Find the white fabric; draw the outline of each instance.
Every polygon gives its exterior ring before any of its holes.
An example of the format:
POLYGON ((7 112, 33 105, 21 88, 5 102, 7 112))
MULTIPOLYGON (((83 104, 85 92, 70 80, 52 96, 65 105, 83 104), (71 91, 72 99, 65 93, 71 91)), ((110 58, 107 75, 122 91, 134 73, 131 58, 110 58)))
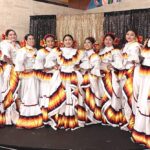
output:
POLYGON ((112 50, 113 49, 115 48, 112 46, 109 47, 104 47, 101 51, 100 49, 99 55, 102 55, 112 50))
POLYGON ((122 51, 128 55, 128 58, 125 58, 123 62, 124 67, 125 69, 129 69, 134 65, 132 61, 136 61, 134 62, 139 63, 139 58, 140 50, 141 48, 139 43, 137 42, 131 42, 133 43, 129 43, 125 44, 125 46, 122 51))
POLYGON ((24 71, 26 69, 33 69, 35 61, 35 57, 37 50, 29 46, 26 46, 19 50, 19 52, 17 53, 15 65, 15 71, 24 71), (32 52, 31 52, 28 50, 32 50, 32 52))
POLYGON ((39 94, 39 80, 38 80, 34 77, 31 77, 27 78, 22 78, 21 80, 21 84, 20 89, 21 87, 20 92, 20 97, 22 101, 22 103, 24 103, 26 105, 33 105, 38 104, 39 94))
POLYGON ((2 58, 5 56, 3 55, 7 56, 7 57, 12 59, 13 63, 15 63, 15 59, 17 54, 18 49, 20 49, 20 47, 18 43, 12 44, 14 43, 10 43, 12 42, 8 40, 5 40, 1 42, 0 45, 0 49, 2 52, 2 58))
POLYGON ((56 54, 55 50, 52 50, 46 57, 45 63, 44 67, 47 68, 51 68, 55 66, 56 65, 56 61, 57 57, 56 59, 57 53, 56 54))
POLYGON ((137 102, 134 113, 135 113, 135 120, 134 129, 139 132, 144 133, 147 135, 150 135, 150 103, 150 99, 148 99, 148 96, 150 92, 150 75, 145 75, 139 74, 139 68, 138 66, 135 70, 134 80, 133 85, 134 96, 137 101, 137 102))
MULTIPOLYGON (((46 61, 46 57, 48 54, 49 53, 45 53, 44 54, 43 49, 39 49, 41 50, 38 50, 37 55, 35 60, 34 69, 44 69, 44 66, 46 61)), ((48 52, 50 53, 52 49, 47 47, 46 50, 50 51, 48 52)))

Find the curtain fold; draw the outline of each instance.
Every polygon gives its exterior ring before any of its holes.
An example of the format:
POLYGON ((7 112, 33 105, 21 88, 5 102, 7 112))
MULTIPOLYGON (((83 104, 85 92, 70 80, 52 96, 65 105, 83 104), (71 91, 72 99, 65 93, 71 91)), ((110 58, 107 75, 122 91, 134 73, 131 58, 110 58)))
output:
POLYGON ((141 9, 139 10, 133 10, 127 11, 113 12, 105 13, 104 16, 104 24, 103 29, 104 27, 104 32, 105 34, 109 32, 114 32, 118 37, 122 39, 122 43, 125 39, 125 35, 128 29, 135 29, 139 35, 141 35, 145 38, 150 37, 150 9, 141 9))
POLYGON ((49 33, 55 35, 56 35, 56 15, 40 15, 38 16, 30 16, 30 33, 34 35, 36 40, 36 47, 39 48, 40 46, 40 40, 43 39, 44 35, 49 33))
POLYGON ((63 36, 66 34, 70 34, 74 37, 77 42, 78 46, 81 47, 83 46, 84 39, 89 36, 94 36, 99 43, 100 38, 103 34, 103 23, 104 17, 103 13, 99 13, 97 14, 87 14, 69 15, 61 15, 57 16, 57 34, 58 40, 62 40, 63 36))

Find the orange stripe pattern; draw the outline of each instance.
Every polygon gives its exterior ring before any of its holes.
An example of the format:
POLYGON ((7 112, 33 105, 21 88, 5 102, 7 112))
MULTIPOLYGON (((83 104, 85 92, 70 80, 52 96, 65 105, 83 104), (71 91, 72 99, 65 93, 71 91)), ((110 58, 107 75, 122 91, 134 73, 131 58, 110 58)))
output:
POLYGON ((150 135, 146 135, 145 133, 141 133, 135 130, 132 132, 132 137, 135 142, 140 144, 144 144, 147 148, 150 148, 150 135))
POLYGON ((31 129, 41 127, 43 124, 43 118, 41 114, 40 115, 31 117, 19 116, 21 117, 17 120, 16 125, 18 128, 22 128, 31 129))
POLYGON ((14 71, 14 68, 12 68, 10 74, 10 82, 9 80, 10 89, 8 93, 4 99, 3 103, 4 105, 4 109, 6 109, 11 106, 11 104, 15 101, 13 99, 13 95, 16 89, 19 82, 19 78, 18 73, 14 71))

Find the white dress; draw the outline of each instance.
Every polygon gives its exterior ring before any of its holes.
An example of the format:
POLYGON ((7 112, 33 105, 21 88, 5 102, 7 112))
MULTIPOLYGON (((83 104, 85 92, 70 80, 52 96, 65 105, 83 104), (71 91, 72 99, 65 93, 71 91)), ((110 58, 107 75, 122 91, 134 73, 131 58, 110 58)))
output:
POLYGON ((85 55, 83 59, 82 58, 82 63, 80 64, 80 68, 84 70, 83 73, 83 79, 82 88, 84 92, 84 99, 87 116, 87 123, 85 124, 92 124, 101 122, 101 117, 100 100, 100 89, 98 81, 99 81, 100 73, 100 60, 99 55, 96 54, 92 48, 91 50, 85 51, 85 55))
POLYGON ((115 49, 112 47, 106 47, 100 51, 99 56, 100 54, 101 64, 101 72, 102 76, 100 80, 101 86, 100 90, 102 91, 101 105, 102 119, 102 123, 104 124, 108 124, 112 126, 120 126, 120 125, 125 123, 124 114, 123 116, 122 109, 122 94, 120 81, 119 72, 122 69, 123 65, 121 54, 121 52, 119 49, 115 49), (109 69, 106 67, 110 65, 114 66, 113 67, 112 69, 109 69))
MULTIPOLYGON (((10 124, 14 123, 18 116, 18 113, 16 111, 16 105, 13 101, 13 98, 11 97, 10 84, 12 84, 12 81, 10 81, 10 77, 14 74, 14 66, 11 65, 6 63, 3 63, 3 85, 1 91, 2 89, 2 96, 4 108, 7 111, 5 112, 6 118, 6 125, 12 125, 10 124)), ((0 48, 2 52, 2 60, 4 59, 4 55, 11 59, 13 63, 14 65, 15 63, 16 55, 18 50, 20 49, 20 45, 17 43, 14 44, 10 42, 12 41, 6 40, 5 40, 0 43, 0 48)))
MULTIPOLYGON (((0 126, 6 125, 4 124, 6 123, 5 112, 3 102, 2 89, 2 88, 0 88, 0 126)), ((3 81, 4 83, 3 78, 3 65, 0 59, 0 83, 1 87, 3 86, 3 81)))
POLYGON ((78 71, 76 70, 75 66, 78 65, 83 57, 84 52, 81 50, 79 50, 71 48, 56 48, 48 57, 47 55, 47 60, 45 66, 45 67, 49 68, 55 66, 57 63, 60 67, 60 69, 54 72, 53 76, 51 80, 51 85, 53 85, 50 91, 49 92, 49 103, 48 105, 49 117, 51 121, 50 125, 55 129, 60 128, 69 129, 73 130, 79 127, 80 127, 84 126, 86 115, 85 110, 83 106, 83 99, 81 85, 83 78, 82 79, 82 74, 78 71))
POLYGON ((145 48, 141 50, 141 54, 144 58, 144 59, 141 65, 136 67, 134 72, 133 83, 133 99, 134 103, 132 103, 133 113, 135 117, 134 122, 132 133, 132 137, 134 141, 140 144, 144 144, 147 148, 150 148, 150 48, 145 48))
POLYGON ((137 42, 131 42, 133 43, 129 43, 125 44, 125 46, 122 51, 123 61, 123 69, 122 82, 123 88, 122 88, 124 99, 124 101, 123 112, 126 118, 127 124, 123 126, 122 127, 123 130, 132 130, 133 126, 134 114, 132 113, 134 109, 134 105, 136 105, 132 99, 133 93, 133 77, 135 66, 139 64, 140 62, 139 58, 140 54, 140 50, 141 48, 139 43, 137 42))
POLYGON ((48 100, 49 92, 51 89, 51 80, 54 70, 49 68, 47 68, 46 69, 49 69, 46 71, 45 69, 44 71, 45 67, 46 66, 44 66, 46 62, 46 58, 52 51, 52 49, 48 47, 40 49, 37 53, 36 59, 35 60, 34 69, 38 71, 36 71, 37 76, 40 81, 40 95, 39 104, 41 108, 43 116, 43 123, 46 124, 47 124, 49 120, 48 117, 48 110, 47 110, 49 99, 48 100))
POLYGON ((26 46, 19 50, 19 51, 17 54, 15 65, 15 70, 17 73, 19 82, 18 82, 14 84, 18 84, 18 86, 13 94, 14 94, 14 99, 20 98, 21 102, 20 108, 19 111, 19 117, 16 123, 16 126, 20 128, 26 128, 28 129, 41 127, 43 125, 43 121, 42 114, 39 104, 39 89, 40 91, 39 84, 39 80, 38 80, 36 72, 33 69, 34 64, 37 50, 29 46, 26 46))

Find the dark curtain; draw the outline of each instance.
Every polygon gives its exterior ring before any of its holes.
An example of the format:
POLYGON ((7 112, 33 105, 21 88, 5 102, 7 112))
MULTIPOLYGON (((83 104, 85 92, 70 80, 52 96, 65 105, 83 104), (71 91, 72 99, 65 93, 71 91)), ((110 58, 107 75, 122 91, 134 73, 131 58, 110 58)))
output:
POLYGON ((30 16, 30 33, 34 35, 35 37, 36 43, 36 47, 39 48, 40 48, 40 40, 43 39, 44 35, 49 34, 47 33, 51 34, 56 35, 56 16, 54 15, 42 15, 38 16, 30 16))
POLYGON ((150 9, 143 9, 141 10, 133 10, 127 11, 113 12, 105 13, 104 16, 104 33, 112 32, 116 34, 116 36, 120 38, 122 43, 126 42, 125 41, 125 35, 128 29, 134 29, 137 33, 145 38, 150 37, 150 9))

